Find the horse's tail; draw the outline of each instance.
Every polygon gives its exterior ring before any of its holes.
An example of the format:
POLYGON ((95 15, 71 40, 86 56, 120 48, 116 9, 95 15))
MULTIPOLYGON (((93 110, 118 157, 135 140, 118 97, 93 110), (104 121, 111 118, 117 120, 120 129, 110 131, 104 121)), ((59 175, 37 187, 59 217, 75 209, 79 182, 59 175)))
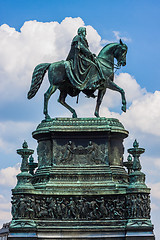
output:
POLYGON ((41 64, 40 64, 36 66, 32 75, 32 80, 30 89, 27 96, 29 100, 30 99, 33 98, 39 89, 43 80, 45 74, 51 64, 52 63, 43 63, 41 64))

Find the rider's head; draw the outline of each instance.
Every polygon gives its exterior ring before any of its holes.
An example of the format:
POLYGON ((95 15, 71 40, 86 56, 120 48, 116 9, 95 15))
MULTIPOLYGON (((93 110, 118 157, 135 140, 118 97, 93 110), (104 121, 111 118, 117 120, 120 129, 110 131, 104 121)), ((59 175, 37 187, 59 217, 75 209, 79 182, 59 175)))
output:
POLYGON ((80 27, 78 30, 78 35, 81 35, 86 36, 86 28, 84 27, 80 27))

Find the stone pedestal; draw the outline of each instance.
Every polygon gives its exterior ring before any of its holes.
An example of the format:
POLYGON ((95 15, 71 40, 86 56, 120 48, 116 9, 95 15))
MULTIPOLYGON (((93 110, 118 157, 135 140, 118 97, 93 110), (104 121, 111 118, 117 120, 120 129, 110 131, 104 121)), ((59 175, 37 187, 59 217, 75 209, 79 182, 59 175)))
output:
POLYGON ((128 133, 117 119, 95 118, 82 118, 78 119, 58 118, 47 122, 43 121, 33 133, 33 137, 37 140, 38 167, 36 171, 29 180, 33 188, 17 188, 13 189, 12 213, 13 219, 10 228, 10 232, 9 239, 69 239, 148 239, 146 240, 154 239, 153 231, 153 227, 150 220, 150 205, 149 190, 143 181, 140 186, 135 180, 134 185, 132 179, 134 174, 137 176, 136 172, 128 174, 123 165, 123 154, 124 152, 123 141, 128 135, 128 133))

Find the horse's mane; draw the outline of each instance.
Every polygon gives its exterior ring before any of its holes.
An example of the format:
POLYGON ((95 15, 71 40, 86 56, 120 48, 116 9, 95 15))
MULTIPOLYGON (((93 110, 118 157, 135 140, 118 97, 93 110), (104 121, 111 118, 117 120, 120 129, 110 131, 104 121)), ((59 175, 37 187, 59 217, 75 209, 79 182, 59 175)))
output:
POLYGON ((98 56, 101 55, 105 48, 105 51, 109 51, 111 47, 112 48, 114 46, 115 46, 120 43, 110 43, 108 44, 102 48, 98 55, 98 56))

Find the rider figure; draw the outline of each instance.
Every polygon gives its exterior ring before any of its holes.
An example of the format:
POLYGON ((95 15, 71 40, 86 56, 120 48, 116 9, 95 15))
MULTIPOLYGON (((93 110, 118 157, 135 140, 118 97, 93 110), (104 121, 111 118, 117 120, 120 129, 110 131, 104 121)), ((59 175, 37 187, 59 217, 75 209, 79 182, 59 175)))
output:
POLYGON ((68 60, 66 61, 73 59, 71 60, 75 60, 75 57, 78 53, 78 55, 81 54, 88 58, 92 61, 94 61, 94 59, 95 55, 90 52, 88 43, 86 37, 86 28, 84 27, 80 27, 78 30, 78 35, 75 36, 72 41, 71 45, 71 49, 66 60, 68 60))
POLYGON ((104 76, 100 67, 97 58, 96 60, 96 55, 91 53, 86 37, 86 28, 81 26, 78 30, 78 35, 75 36, 72 41, 70 51, 66 60, 70 62, 70 67, 66 69, 69 79, 73 85, 77 88, 81 90, 93 88, 94 84, 90 76, 91 71, 96 71, 96 74, 99 75, 99 79, 104 79, 104 76))

